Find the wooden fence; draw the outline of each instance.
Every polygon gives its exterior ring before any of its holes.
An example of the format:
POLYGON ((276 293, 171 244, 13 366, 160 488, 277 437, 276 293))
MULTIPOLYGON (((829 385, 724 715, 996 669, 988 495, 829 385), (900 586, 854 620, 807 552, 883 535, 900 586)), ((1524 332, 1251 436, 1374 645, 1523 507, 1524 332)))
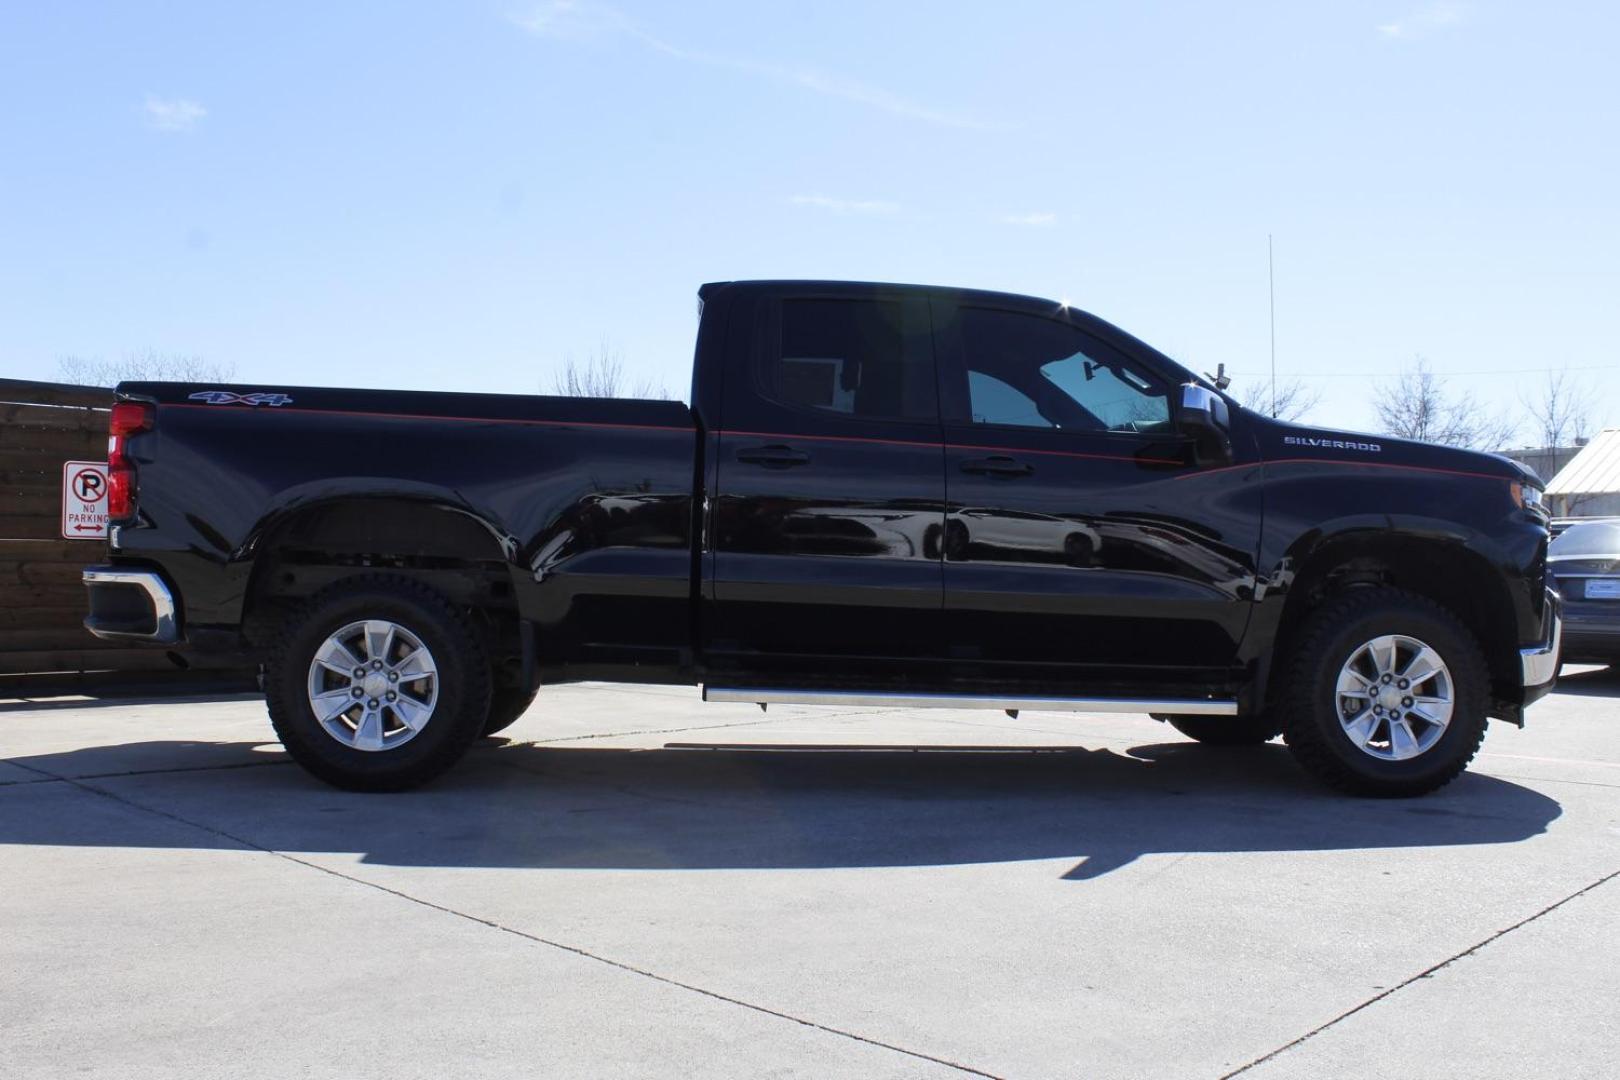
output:
POLYGON ((61 531, 63 466, 66 461, 105 461, 111 390, 0 379, 0 675, 112 671, 127 672, 176 670, 162 650, 114 645, 97 639, 82 627, 87 602, 79 571, 85 566, 105 560, 106 540, 63 540, 61 531))

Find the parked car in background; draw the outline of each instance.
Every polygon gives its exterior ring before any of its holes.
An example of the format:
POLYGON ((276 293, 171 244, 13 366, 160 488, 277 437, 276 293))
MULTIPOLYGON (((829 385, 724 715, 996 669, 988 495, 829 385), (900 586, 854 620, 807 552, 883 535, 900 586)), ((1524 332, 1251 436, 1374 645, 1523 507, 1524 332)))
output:
POLYGON ((1620 663, 1620 519, 1569 524, 1551 543, 1548 562, 1564 600, 1565 620, 1563 658, 1568 662, 1620 663))

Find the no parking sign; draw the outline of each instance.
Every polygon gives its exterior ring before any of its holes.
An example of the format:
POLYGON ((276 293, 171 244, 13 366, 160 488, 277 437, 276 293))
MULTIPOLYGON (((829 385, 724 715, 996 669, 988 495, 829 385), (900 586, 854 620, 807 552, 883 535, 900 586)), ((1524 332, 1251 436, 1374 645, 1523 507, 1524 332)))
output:
POLYGON ((108 515, 107 511, 108 465, 104 462, 67 461, 63 467, 62 496, 62 537, 69 539, 102 539, 108 537, 108 515))

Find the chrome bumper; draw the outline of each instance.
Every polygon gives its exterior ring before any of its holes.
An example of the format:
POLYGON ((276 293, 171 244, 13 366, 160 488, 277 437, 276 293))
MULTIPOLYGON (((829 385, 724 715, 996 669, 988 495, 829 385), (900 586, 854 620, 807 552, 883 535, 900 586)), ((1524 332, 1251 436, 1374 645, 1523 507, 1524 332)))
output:
POLYGON ((1561 596, 1554 591, 1548 590, 1548 601, 1551 617, 1551 624, 1547 639, 1543 644, 1532 648, 1520 650, 1521 662, 1521 683, 1527 689, 1541 687, 1553 681, 1559 669, 1563 625, 1561 596))
POLYGON ((170 645, 181 640, 173 595, 160 575, 154 571, 112 566, 97 566, 84 569, 82 579, 87 588, 93 590, 100 586, 136 586, 145 593, 151 608, 150 623, 143 622, 141 630, 98 622, 94 614, 85 620, 85 627, 97 637, 111 641, 138 641, 170 645))

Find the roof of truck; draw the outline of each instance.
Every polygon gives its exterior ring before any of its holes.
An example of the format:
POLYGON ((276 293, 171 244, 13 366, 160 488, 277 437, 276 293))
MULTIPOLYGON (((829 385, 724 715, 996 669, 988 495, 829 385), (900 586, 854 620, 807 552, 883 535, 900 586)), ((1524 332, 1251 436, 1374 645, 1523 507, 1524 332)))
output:
POLYGON ((1151 354, 1187 378, 1199 379, 1198 375, 1183 364, 1122 328, 1067 301, 999 291, 925 284, 819 279, 759 279, 709 282, 701 286, 698 293, 700 299, 706 302, 716 293, 732 288, 755 290, 786 290, 798 292, 868 290, 935 294, 961 302, 986 304, 1060 316, 1106 340, 1115 337, 1110 343, 1117 347, 1123 340, 1151 354))
POLYGON ((740 280, 709 282, 699 288, 700 297, 722 287, 739 286, 753 288, 785 288, 810 290, 821 288, 887 290, 913 292, 927 292, 969 297, 1050 305, 1055 308, 1069 308, 1079 310, 1066 302, 1025 294, 948 285, 835 279, 746 279, 740 280))

